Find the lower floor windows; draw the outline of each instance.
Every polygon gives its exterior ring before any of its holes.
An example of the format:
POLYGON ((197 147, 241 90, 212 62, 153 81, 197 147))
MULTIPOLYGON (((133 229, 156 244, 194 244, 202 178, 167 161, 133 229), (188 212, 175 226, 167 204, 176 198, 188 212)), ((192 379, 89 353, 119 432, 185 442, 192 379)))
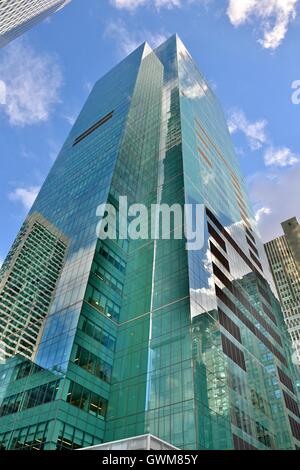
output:
POLYGON ((77 346, 77 350, 76 355, 74 362, 80 367, 86 370, 95 376, 108 383, 110 383, 111 379, 112 371, 112 366, 103 360, 99 358, 81 346, 77 346))
POLYGON ((45 422, 34 425, 25 427, 11 432, 11 431, 1 434, 0 435, 0 450, 28 450, 32 451, 37 450, 43 450, 46 442, 49 422, 45 422))
POLYGON ((81 327, 82 331, 95 340, 110 350, 113 351, 115 350, 116 342, 116 337, 112 335, 93 322, 84 317, 83 322, 81 327))
POLYGON ((105 417, 107 409, 107 400, 76 383, 72 382, 70 384, 69 392, 67 396, 67 402, 97 417, 105 417))
POLYGON ((89 284, 87 290, 86 295, 86 299, 88 302, 90 304, 106 316, 114 321, 118 321, 120 313, 120 306, 119 306, 110 300, 104 295, 100 291, 89 284))
POLYGON ((102 443, 102 439, 86 432, 73 426, 56 420, 56 425, 53 427, 49 421, 36 424, 5 432, 0 434, 0 450, 27 450, 31 451, 40 450, 72 450, 91 446, 96 443, 102 443))
MULTIPOLYGON (((77 429, 69 424, 61 423, 60 428, 58 439, 57 438, 56 450, 71 450, 78 449, 84 447, 88 447, 93 445, 95 440, 93 436, 84 431, 77 429)), ((97 444, 99 441, 99 439, 97 439, 97 444)), ((100 443, 103 441, 100 439, 100 443)))
POLYGON ((0 416, 4 416, 12 414, 50 402, 55 399, 57 390, 58 390, 59 380, 25 391, 21 393, 4 398, 0 408, 0 416))

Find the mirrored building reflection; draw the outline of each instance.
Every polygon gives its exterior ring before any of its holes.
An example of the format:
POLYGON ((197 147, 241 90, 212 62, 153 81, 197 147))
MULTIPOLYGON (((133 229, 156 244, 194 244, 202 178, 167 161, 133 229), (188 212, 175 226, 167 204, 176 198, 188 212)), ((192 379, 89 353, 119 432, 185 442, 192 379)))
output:
MULTIPOLYGON (((6 318, 4 328, 20 339, 11 345, 10 335, 2 335, 2 350, 7 351, 1 366, 0 440, 2 449, 76 449, 150 434, 180 449, 295 449, 300 447, 300 417, 296 383, 300 375, 291 360, 291 346, 273 284, 245 186, 220 104, 179 37, 174 35, 154 51, 145 43, 96 83, 42 188, 25 223, 25 227, 38 213, 42 225, 47 225, 46 239, 56 234, 49 246, 43 238, 31 242, 33 264, 20 273, 22 282, 32 290, 28 313, 25 306, 20 320, 18 314, 24 296, 9 290, 19 278, 17 263, 29 255, 20 241, 26 237, 21 230, 1 270, 4 288, 0 292, 1 317, 6 318), (95 231, 99 222, 96 211, 99 204, 108 202, 114 206, 119 220, 125 217, 119 206, 119 197, 126 195, 130 204, 144 204, 149 211, 153 204, 205 205, 203 225, 204 243, 200 249, 187 251, 185 239, 169 238, 99 240, 95 231), (40 282, 30 283, 30 276, 45 280, 49 274, 41 323, 35 320, 34 299, 40 299, 40 282), (29 319, 36 327, 28 354, 22 349, 29 319), (59 270, 51 255, 59 245, 59 270), (16 321, 24 322, 19 330, 14 330, 16 321)), ((173 220, 170 233, 177 228, 173 220)))

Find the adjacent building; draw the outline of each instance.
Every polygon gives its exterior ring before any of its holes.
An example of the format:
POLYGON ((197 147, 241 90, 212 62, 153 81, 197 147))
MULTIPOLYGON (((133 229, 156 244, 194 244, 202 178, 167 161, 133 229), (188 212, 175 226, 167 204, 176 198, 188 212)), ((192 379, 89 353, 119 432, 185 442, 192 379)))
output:
POLYGON ((1 278, 0 285, 0 310, 1 314, 0 335, 0 353, 2 357, 7 358, 19 354, 29 359, 33 356, 40 331, 49 308, 52 296, 62 268, 67 246, 67 239, 61 234, 39 214, 31 214, 24 223, 7 258, 3 267, 4 274, 1 278))
POLYGON ((0 47, 4 46, 28 30, 37 23, 42 21, 52 14, 64 7, 71 0, 0 0, 0 47))
POLYGON ((282 223, 283 235, 265 244, 266 251, 274 281, 278 292, 287 327, 292 339, 295 351, 295 355, 300 363, 300 225, 295 217, 282 223))
MULTIPOLYGON (((291 343, 272 281, 263 245, 257 233, 254 216, 220 104, 178 36, 174 35, 154 51, 144 43, 96 83, 48 176, 26 220, 39 216, 48 225, 47 234, 30 246, 32 259, 55 229, 56 238, 50 242, 51 250, 58 250, 59 264, 51 276, 51 299, 45 298, 47 313, 37 336, 30 357, 18 348, 11 349, 0 369, 0 443, 2 449, 74 449, 151 435, 180 449, 300 449, 300 414, 296 385, 299 375, 291 359, 291 343), (204 235, 203 245, 194 250, 186 250, 186 240, 175 236, 144 239, 125 237, 103 240, 97 237, 99 204, 110 203, 123 221, 127 218, 120 206, 120 196, 126 195, 129 205, 138 203, 150 210, 154 203, 205 208, 201 222, 204 235)), ((18 241, 9 254, 0 272, 0 280, 16 276, 18 258, 14 258, 18 241)), ((27 284, 38 268, 46 276, 50 267, 34 266, 21 277, 27 284)), ((9 293, 10 324, 15 322, 13 293, 9 293)), ((170 235, 178 231, 173 220, 170 235)), ((33 290, 41 296, 38 282, 33 290)), ((19 306, 20 295, 17 291, 15 304, 19 306)))

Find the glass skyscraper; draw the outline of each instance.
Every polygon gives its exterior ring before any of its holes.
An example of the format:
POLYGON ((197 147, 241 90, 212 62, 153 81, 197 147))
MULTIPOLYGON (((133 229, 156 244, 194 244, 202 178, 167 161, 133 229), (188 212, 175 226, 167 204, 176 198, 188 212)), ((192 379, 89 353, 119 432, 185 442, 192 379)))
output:
MULTIPOLYGON (((257 233, 253 214, 221 107, 181 40, 175 35, 154 51, 145 43, 97 82, 49 174, 0 272, 0 295, 2 356, 0 401, 0 443, 2 449, 74 449, 150 433, 180 449, 295 449, 300 447, 300 418, 297 386, 298 372, 291 360, 291 346, 269 271, 263 246, 257 233), (186 239, 169 238, 99 240, 95 231, 100 219, 95 215, 99 203, 111 203, 121 219, 125 217, 119 205, 119 197, 126 195, 129 204, 140 203, 150 209, 153 204, 204 205, 204 246, 196 251, 186 250, 186 239)), ((177 230, 174 218, 171 233, 177 230)))
POLYGON ((0 47, 4 46, 25 32, 37 23, 42 21, 53 13, 59 10, 72 0, 0 0, 0 47))

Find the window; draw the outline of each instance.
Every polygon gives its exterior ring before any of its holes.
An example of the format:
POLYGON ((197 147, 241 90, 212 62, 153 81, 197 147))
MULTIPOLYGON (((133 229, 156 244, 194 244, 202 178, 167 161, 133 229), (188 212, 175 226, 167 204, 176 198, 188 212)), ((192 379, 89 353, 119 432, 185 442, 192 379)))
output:
POLYGON ((82 326, 82 331, 92 338, 96 341, 101 343, 104 346, 110 350, 113 351, 115 350, 116 340, 116 338, 112 335, 98 326, 93 322, 92 322, 86 318, 85 317, 82 326))
POLYGON ((223 255, 216 247, 212 242, 210 242, 210 246, 211 252, 225 268, 229 273, 230 271, 230 269, 229 264, 227 260, 223 255))
POLYGON ((237 450, 259 450, 244 440, 237 436, 233 434, 232 436, 233 436, 234 449, 237 450))
POLYGON ((79 408, 98 417, 105 417, 107 408, 107 400, 96 394, 90 391, 84 387, 80 385, 70 381, 70 385, 69 392, 67 398, 67 402, 74 406, 79 408))
POLYGON ((77 346, 77 353, 74 362, 80 367, 104 381, 110 384, 112 372, 112 366, 106 362, 80 346, 77 346))
POLYGON ((97 442, 98 443, 102 443, 102 440, 91 435, 86 432, 73 427, 68 424, 60 423, 60 431, 59 436, 57 441, 57 445, 56 450, 71 450, 90 446, 97 442))
POLYGON ((226 355, 238 365, 243 369, 246 371, 246 365, 244 357, 244 353, 238 348, 227 338, 222 334, 221 333, 222 344, 223 350, 226 355))
POLYGON ((111 119, 113 116, 114 111, 112 111, 106 115, 89 128, 83 133, 76 138, 73 144, 73 146, 77 145, 80 142, 95 131, 97 129, 111 119))
POLYGON ((110 300, 96 288, 89 284, 87 288, 86 294, 86 298, 87 302, 109 318, 115 321, 118 321, 120 312, 120 306, 116 304, 110 300))
POLYGON ((55 381, 32 389, 18 394, 7 397, 4 399, 0 408, 0 416, 4 416, 18 412, 44 404, 55 400, 57 389, 58 389, 59 381, 55 381))
POLYGON ((242 344, 240 330, 238 326, 219 308, 218 311, 220 324, 236 339, 242 344))

